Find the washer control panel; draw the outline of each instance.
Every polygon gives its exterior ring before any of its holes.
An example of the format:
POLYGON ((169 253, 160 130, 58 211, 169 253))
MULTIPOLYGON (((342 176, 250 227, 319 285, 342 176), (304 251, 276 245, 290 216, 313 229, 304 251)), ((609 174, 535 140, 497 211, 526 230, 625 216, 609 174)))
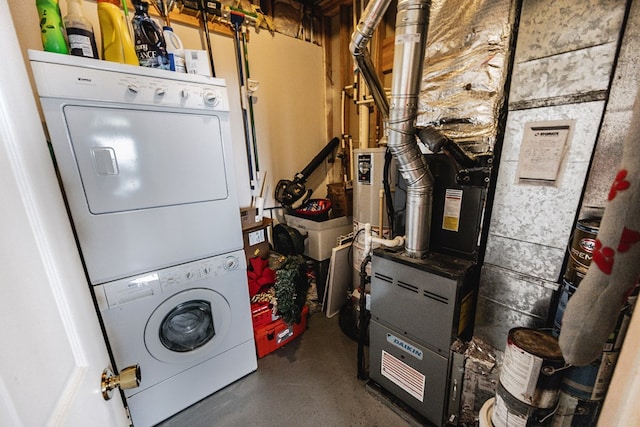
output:
POLYGON ((161 294, 178 290, 179 288, 192 286, 196 281, 237 273, 246 278, 246 265, 243 250, 232 253, 179 265, 148 273, 135 276, 96 286, 94 289, 100 310, 105 310, 135 301, 152 297, 161 294))

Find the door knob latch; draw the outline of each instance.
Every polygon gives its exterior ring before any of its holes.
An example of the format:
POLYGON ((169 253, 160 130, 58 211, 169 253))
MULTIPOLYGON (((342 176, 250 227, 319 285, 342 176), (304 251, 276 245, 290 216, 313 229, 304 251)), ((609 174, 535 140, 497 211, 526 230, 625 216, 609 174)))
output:
POLYGON ((102 374, 101 381, 101 389, 103 397, 106 400, 111 399, 114 389, 118 387, 122 389, 131 389, 139 386, 141 379, 141 372, 138 364, 122 369, 118 375, 114 374, 110 368, 105 368, 102 374))

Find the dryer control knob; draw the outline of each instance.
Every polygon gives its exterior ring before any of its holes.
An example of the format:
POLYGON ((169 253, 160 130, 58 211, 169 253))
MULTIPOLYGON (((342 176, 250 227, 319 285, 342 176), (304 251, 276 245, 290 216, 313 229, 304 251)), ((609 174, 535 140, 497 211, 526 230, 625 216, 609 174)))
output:
POLYGON ((132 94, 136 94, 140 91, 139 90, 138 86, 132 83, 130 83, 127 87, 128 92, 132 94))
POLYGON ((203 96, 204 100, 207 105, 215 106, 219 101, 217 93, 213 91, 209 90, 204 92, 203 96))
POLYGON ((234 270, 238 268, 239 262, 237 258, 235 257, 227 257, 224 264, 224 268, 227 270, 234 270))
POLYGON ((180 98, 185 99, 187 99, 189 96, 189 91, 186 89, 182 89, 180 92, 180 98))
POLYGON ((158 87, 155 91, 155 95, 160 96, 164 96, 166 93, 166 89, 163 87, 158 87))

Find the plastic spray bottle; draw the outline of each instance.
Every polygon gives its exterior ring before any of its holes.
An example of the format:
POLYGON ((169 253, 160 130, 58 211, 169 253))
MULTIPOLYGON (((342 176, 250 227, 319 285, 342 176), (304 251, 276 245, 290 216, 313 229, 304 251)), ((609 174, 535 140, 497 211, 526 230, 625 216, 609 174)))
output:
POLYGON ((58 0, 36 0, 36 5, 40 21, 41 36, 44 50, 49 52, 53 52, 65 54, 69 53, 64 31, 58 0))
POLYGON ((141 66, 170 70, 170 65, 169 56, 166 47, 166 43, 162 32, 158 24, 148 15, 149 3, 141 0, 133 1, 135 9, 135 14, 132 21, 134 32, 135 50, 141 66))
POLYGON ((102 58, 109 61, 129 64, 134 65, 139 65, 139 63, 128 27, 125 21, 124 15, 120 7, 120 0, 97 0, 98 15, 102 38, 102 58))
POLYGON ((175 34, 170 26, 163 26, 163 34, 165 39, 170 62, 170 70, 178 72, 185 73, 187 72, 186 68, 184 47, 179 37, 175 34))
POLYGON ((82 4, 83 0, 67 0, 68 14, 63 18, 71 55, 93 58, 98 59, 98 52, 93 27, 89 20, 84 15, 82 9, 82 4))

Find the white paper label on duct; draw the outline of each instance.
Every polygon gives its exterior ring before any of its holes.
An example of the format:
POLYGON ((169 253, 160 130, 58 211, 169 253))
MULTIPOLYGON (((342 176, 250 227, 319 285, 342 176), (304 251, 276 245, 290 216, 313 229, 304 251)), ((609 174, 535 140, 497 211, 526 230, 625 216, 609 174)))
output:
POLYGON ((458 232, 459 228, 461 207, 463 194, 463 190, 451 189, 446 189, 444 208, 442 224, 442 229, 455 232, 458 232))
POLYGON ((396 35, 395 39, 395 43, 396 45, 401 44, 412 43, 416 43, 416 44, 420 43, 420 34, 418 33, 412 33, 410 34, 400 34, 396 35))
POLYGON ((381 374, 402 389, 421 402, 424 402, 425 380, 425 376, 392 355, 382 349, 381 366, 381 374))

